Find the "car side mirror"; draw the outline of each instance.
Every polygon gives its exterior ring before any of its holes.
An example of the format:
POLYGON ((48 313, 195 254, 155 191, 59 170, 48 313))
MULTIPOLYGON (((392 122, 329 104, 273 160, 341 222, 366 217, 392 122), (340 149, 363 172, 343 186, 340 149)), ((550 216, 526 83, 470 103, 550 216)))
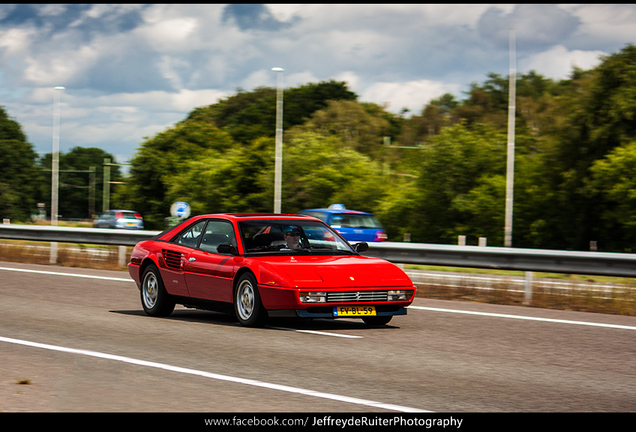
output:
POLYGON ((222 243, 217 246, 217 252, 220 254, 227 254, 236 255, 238 252, 235 246, 232 245, 228 243, 222 243))
POLYGON ((356 243, 354 246, 355 251, 359 253, 367 251, 369 248, 369 247, 368 243, 364 242, 360 242, 362 243, 356 243))

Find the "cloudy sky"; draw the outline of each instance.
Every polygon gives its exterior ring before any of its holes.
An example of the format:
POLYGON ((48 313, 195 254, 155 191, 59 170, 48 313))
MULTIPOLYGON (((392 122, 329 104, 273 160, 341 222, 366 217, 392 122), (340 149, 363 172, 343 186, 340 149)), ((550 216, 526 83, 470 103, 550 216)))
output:
POLYGON ((406 108, 418 115, 428 101, 449 92, 461 100, 472 82, 482 83, 491 71, 506 77, 509 73, 509 29, 514 28, 516 43, 516 69, 519 74, 534 71, 554 79, 568 78, 574 65, 587 70, 597 65, 601 56, 614 53, 636 42, 636 5, 547 5, 460 4, 352 5, 245 5, 102 4, 90 5, 5 5, 0 5, 0 104, 23 128, 38 153, 52 152, 54 86, 66 87, 61 93, 60 151, 67 152, 74 146, 99 147, 115 155, 118 162, 126 162, 145 139, 173 126, 196 107, 208 105, 236 93, 238 87, 248 91, 260 86, 276 87, 276 74, 271 67, 284 67, 285 87, 333 79, 346 82, 362 101, 376 102, 397 113, 406 108))

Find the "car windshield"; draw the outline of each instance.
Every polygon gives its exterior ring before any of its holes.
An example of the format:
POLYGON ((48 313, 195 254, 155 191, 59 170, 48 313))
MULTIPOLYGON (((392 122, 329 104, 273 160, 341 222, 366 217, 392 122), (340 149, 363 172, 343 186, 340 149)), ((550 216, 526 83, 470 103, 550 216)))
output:
POLYGON ((373 215, 357 214, 350 214, 344 213, 342 214, 334 214, 332 217, 332 221, 331 225, 336 228, 372 228, 381 229, 382 227, 381 223, 373 215))
POLYGON ((316 221, 270 220, 258 220, 254 221, 239 221, 239 227, 246 253, 304 254, 311 253, 346 254, 355 253, 349 244, 344 241, 332 230, 328 226, 316 221))

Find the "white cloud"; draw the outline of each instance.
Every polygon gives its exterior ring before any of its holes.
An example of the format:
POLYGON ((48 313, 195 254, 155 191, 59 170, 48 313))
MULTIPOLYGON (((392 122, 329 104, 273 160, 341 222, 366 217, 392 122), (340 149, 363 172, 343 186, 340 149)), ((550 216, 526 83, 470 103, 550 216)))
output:
POLYGON ((241 81, 240 87, 246 90, 250 91, 257 87, 264 86, 272 86, 272 80, 275 84, 275 75, 272 71, 264 69, 260 69, 249 74, 246 78, 241 81))
POLYGON ((53 87, 60 84, 67 88, 62 97, 62 146, 105 145, 116 155, 132 154, 145 136, 150 136, 185 118, 193 108, 212 104, 235 93, 237 86, 249 91, 259 86, 276 86, 276 74, 271 67, 285 67, 285 88, 333 79, 345 82, 362 100, 377 103, 398 114, 404 107, 417 114, 430 100, 447 93, 462 97, 460 90, 486 79, 488 72, 508 74, 507 26, 499 17, 530 30, 518 34, 518 69, 524 73, 531 69, 554 79, 568 78, 574 65, 586 70, 597 65, 601 54, 617 52, 636 39, 636 6, 596 4, 563 5, 473 4, 385 4, 282 4, 234 8, 232 19, 222 19, 229 6, 221 4, 24 5, 0 7, 0 94, 8 114, 18 120, 35 146, 47 152, 51 144, 53 87), (260 21, 250 21, 250 13, 260 12, 260 21))
POLYGON ((160 21, 146 27, 138 33, 145 35, 146 41, 156 50, 166 53, 179 53, 184 49, 188 50, 191 42, 191 37, 198 25, 197 18, 177 18, 160 21))
POLYGON ((7 56, 21 55, 28 49, 31 42, 30 40, 36 32, 36 30, 32 28, 11 28, 4 31, 0 31, 0 48, 5 48, 7 56))
POLYGON ((59 4, 43 4, 38 11, 39 15, 44 16, 59 16, 63 14, 66 10, 64 6, 59 4))
POLYGON ((344 81, 347 85, 350 90, 358 94, 361 90, 361 86, 360 79, 358 75, 351 71, 346 71, 335 75, 333 78, 336 81, 344 81))
POLYGON ((305 6, 304 4, 268 4, 267 6, 270 11, 274 17, 278 20, 283 22, 287 22, 291 20, 295 15, 302 13, 302 11, 305 6))
POLYGON ((161 72, 162 76, 167 79, 175 90, 179 90, 183 88, 183 83, 181 77, 181 75, 178 71, 178 69, 185 68, 189 67, 189 63, 182 59, 173 57, 166 55, 162 55, 158 63, 158 67, 161 72))
POLYGON ((209 89, 207 90, 198 90, 194 91, 188 90, 182 90, 177 94, 171 94, 171 105, 175 110, 183 112, 189 112, 198 107, 210 105, 216 103, 221 99, 230 96, 232 92, 209 89))
POLYGON ((93 46, 85 45, 76 50, 67 50, 54 52, 46 56, 27 56, 25 59, 26 66, 24 70, 24 78, 36 86, 49 85, 62 85, 74 79, 78 75, 86 71, 99 57, 102 53, 102 51, 93 46))
MULTIPOLYGON (((182 90, 176 93, 157 91, 138 93, 105 94, 98 96, 91 94, 78 94, 68 88, 61 96, 60 112, 61 116, 60 141, 60 150, 66 151, 75 146, 89 147, 96 146, 113 153, 132 155, 135 149, 146 137, 150 137, 172 126, 183 119, 195 108, 212 104, 232 93, 212 89, 200 90, 182 90)), ((6 108, 16 120, 27 127, 28 139, 36 145, 36 151, 43 153, 51 151, 51 144, 53 105, 53 88, 39 88, 29 94, 27 98, 31 105, 20 103, 7 104, 6 108)))
POLYGON ((588 35, 600 41, 615 41, 622 43, 636 40, 636 27, 634 23, 636 20, 636 10, 633 4, 580 4, 576 5, 561 5, 562 8, 569 11, 578 17, 583 24, 579 34, 582 35, 588 35))
POLYGON ((601 61, 600 57, 606 54, 600 51, 587 51, 575 50, 569 51, 564 47, 560 45, 547 51, 530 56, 524 59, 519 62, 519 70, 523 72, 528 72, 533 70, 540 74, 553 79, 560 80, 569 78, 575 66, 584 70, 590 69, 598 65, 601 61))
POLYGON ((418 80, 408 82, 378 83, 374 84, 365 90, 361 96, 361 100, 376 103, 380 105, 385 106, 388 111, 395 113, 400 113, 405 108, 409 110, 411 114, 419 114, 425 105, 433 99, 437 98, 447 93, 455 94, 459 92, 460 86, 455 84, 446 84, 439 82, 424 80, 418 80))
POLYGON ((312 72, 308 71, 298 72, 299 73, 286 74, 284 78, 284 87, 297 87, 309 83, 317 83, 321 80, 315 76, 312 72))

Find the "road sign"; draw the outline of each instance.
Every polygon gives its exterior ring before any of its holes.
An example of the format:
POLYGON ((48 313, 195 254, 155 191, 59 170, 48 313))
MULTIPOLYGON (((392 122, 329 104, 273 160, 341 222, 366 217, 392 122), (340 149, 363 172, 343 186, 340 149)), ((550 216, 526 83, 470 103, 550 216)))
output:
POLYGON ((174 217, 185 218, 189 217, 190 213, 190 207, 188 203, 184 202, 176 202, 172 204, 170 211, 172 216, 174 217))

